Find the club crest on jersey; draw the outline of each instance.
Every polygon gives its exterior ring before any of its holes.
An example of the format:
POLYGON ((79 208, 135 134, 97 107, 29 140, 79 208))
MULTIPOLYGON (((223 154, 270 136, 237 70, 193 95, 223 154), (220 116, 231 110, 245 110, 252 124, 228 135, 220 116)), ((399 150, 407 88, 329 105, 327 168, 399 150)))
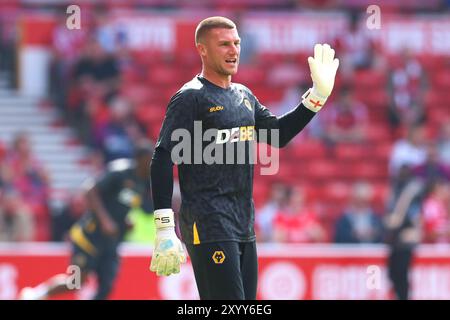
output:
POLYGON ((223 263, 225 259, 225 255, 223 251, 215 251, 212 257, 213 260, 215 264, 221 264, 223 263))
POLYGON ((248 110, 252 111, 252 106, 249 100, 248 99, 244 99, 244 104, 245 106, 248 110))

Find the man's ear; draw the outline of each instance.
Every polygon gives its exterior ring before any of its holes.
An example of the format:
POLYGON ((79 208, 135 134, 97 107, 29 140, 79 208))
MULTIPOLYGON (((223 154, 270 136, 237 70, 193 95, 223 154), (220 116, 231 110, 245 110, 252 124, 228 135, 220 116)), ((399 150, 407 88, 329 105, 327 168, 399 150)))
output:
POLYGON ((204 44, 200 43, 198 43, 196 47, 198 52, 200 56, 205 57, 206 55, 206 46, 204 44))

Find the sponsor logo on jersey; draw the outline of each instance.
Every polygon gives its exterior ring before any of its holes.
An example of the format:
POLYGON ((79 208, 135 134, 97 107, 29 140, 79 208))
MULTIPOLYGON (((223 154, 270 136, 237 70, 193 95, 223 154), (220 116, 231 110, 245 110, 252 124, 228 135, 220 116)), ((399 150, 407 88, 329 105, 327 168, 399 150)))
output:
POLYGON ((255 137, 254 126, 240 126, 242 127, 237 127, 229 129, 221 129, 217 131, 217 135, 216 144, 223 144, 228 142, 235 143, 241 141, 254 141, 255 137))

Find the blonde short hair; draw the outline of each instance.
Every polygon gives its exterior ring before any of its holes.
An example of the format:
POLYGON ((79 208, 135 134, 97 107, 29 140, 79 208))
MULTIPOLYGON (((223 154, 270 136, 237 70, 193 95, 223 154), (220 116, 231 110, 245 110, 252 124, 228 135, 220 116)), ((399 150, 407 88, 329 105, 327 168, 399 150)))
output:
POLYGON ((195 33, 195 44, 198 44, 205 34, 211 30, 217 28, 235 29, 236 27, 235 23, 231 20, 225 17, 219 16, 214 16, 205 19, 200 22, 197 27, 195 33))

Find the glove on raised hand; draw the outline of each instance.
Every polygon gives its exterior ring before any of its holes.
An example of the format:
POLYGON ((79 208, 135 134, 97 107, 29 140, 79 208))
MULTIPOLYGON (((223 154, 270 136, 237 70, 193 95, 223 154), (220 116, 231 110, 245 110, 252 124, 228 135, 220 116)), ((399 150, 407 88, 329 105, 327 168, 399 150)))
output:
POLYGON ((334 58, 335 54, 335 50, 331 48, 328 44, 316 44, 314 48, 314 58, 309 56, 308 61, 310 69, 313 86, 302 96, 303 100, 303 105, 312 111, 317 112, 322 108, 332 91, 334 84, 336 74, 339 64, 339 60, 334 58))

